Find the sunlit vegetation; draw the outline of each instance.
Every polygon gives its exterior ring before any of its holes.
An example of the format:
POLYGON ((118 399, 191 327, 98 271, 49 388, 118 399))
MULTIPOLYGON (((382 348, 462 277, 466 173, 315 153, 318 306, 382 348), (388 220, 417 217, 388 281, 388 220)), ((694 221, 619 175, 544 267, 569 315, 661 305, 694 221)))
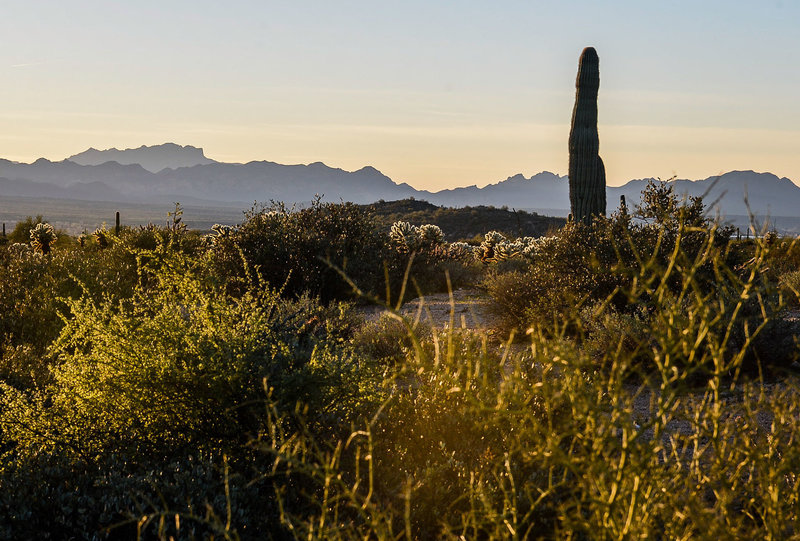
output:
POLYGON ((785 539, 800 536, 800 400, 794 315, 800 295, 800 254, 794 241, 766 233, 742 241, 704 214, 703 200, 679 201, 667 186, 652 184, 643 195, 643 206, 586 224, 569 223, 542 236, 488 229, 470 242, 450 242, 440 226, 397 220, 387 227, 364 207, 317 202, 299 211, 276 205, 252 208, 238 227, 216 226, 205 236, 184 228, 178 206, 167 225, 104 230, 74 240, 32 217, 0 251, 0 539, 117 539, 544 539, 646 538, 785 539), (464 286, 481 289, 490 297, 499 319, 492 332, 427 325, 402 315, 398 309, 402 300, 464 286), (384 316, 366 321, 362 308, 372 302, 384 305, 384 316))

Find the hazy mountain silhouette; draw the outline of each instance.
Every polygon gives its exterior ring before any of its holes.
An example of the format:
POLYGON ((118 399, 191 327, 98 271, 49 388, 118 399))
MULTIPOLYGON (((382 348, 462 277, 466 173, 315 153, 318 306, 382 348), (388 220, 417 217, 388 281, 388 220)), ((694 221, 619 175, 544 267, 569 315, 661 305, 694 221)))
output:
POLYGON ((520 173, 503 181, 480 188, 474 186, 444 190, 437 192, 424 192, 421 197, 435 204, 447 206, 467 206, 484 205, 505 206, 520 208, 550 209, 555 213, 567 215, 563 212, 569 207, 568 189, 568 180, 566 176, 560 176, 544 171, 527 179, 520 173))
MULTIPOLYGON (((751 212, 760 216, 800 216, 800 188, 787 178, 780 178, 771 173, 759 173, 752 171, 732 171, 721 175, 695 181, 680 179, 669 181, 674 187, 674 192, 681 197, 702 196, 705 202, 712 206, 711 212, 718 212, 723 215, 746 215, 751 212)), ((609 212, 619 206, 619 195, 624 195, 629 206, 639 203, 641 191, 646 185, 649 179, 631 180, 621 187, 612 187, 608 189, 609 212)))
MULTIPOLYGON (((527 178, 520 174, 482 188, 471 186, 434 192, 417 190, 405 183, 399 184, 371 166, 351 172, 331 167, 319 162, 306 165, 286 165, 265 161, 256 161, 243 164, 215 162, 204 157, 202 149, 169 144, 122 151, 85 151, 59 163, 41 159, 29 164, 0 159, 0 196, 48 197, 104 201, 152 202, 176 201, 220 205, 248 206, 256 201, 308 202, 320 193, 328 201, 348 201, 363 203, 412 197, 445 206, 491 205, 534 210, 544 214, 567 216, 569 206, 567 177, 543 172, 527 178), (139 159, 147 165, 105 160, 111 156, 126 160, 139 159), (192 159, 201 163, 175 167, 182 158, 191 164, 192 159), (74 160, 101 163, 82 165, 74 160)), ((800 188, 787 178, 779 178, 773 174, 748 171, 734 171, 718 176, 696 181, 684 180, 671 181, 678 196, 703 196, 708 203, 717 201, 714 211, 726 215, 746 215, 745 193, 749 200, 751 211, 761 216, 797 216, 800 208, 800 188)), ((636 204, 648 179, 638 179, 619 187, 608 187, 609 214, 617 207, 620 195, 625 194, 630 209, 636 204)))
POLYGON ((108 162, 116 162, 123 165, 138 164, 148 171, 156 173, 166 168, 176 168, 210 164, 215 162, 204 155, 203 149, 191 146, 182 146, 172 143, 166 143, 161 145, 151 146, 144 146, 134 149, 119 150, 115 148, 104 150, 99 150, 92 148, 69 157, 68 160, 81 165, 98 165, 108 162))

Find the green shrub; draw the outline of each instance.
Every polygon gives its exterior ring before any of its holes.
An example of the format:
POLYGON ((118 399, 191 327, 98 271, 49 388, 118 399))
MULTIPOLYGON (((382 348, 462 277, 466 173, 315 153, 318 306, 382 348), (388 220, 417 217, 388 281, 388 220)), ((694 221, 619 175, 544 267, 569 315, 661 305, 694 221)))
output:
MULTIPOLYGON (((595 221, 593 226, 571 223, 566 226, 541 247, 527 268, 506 273, 501 269, 488 275, 483 285, 494 301, 492 308, 499 320, 504 323, 506 333, 513 329, 524 331, 532 325, 553 326, 555 317, 560 320, 564 314, 577 313, 584 304, 607 299, 625 280, 624 274, 612 272, 616 257, 611 238, 603 233, 606 222, 595 221)), ((624 299, 618 297, 615 302, 624 303, 624 299)))
POLYGON ((430 294, 446 292, 453 288, 474 287, 480 279, 482 272, 474 247, 462 242, 446 244, 444 240, 444 234, 438 226, 427 224, 416 226, 404 221, 398 221, 392 225, 389 234, 391 245, 387 263, 388 279, 392 290, 402 290, 406 292, 403 302, 422 294, 430 294), (410 279, 411 287, 403 287, 403 282, 410 279), (400 274, 399 270, 405 270, 405 274, 400 274))
POLYGON ((355 359, 338 354, 335 336, 337 316, 307 303, 285 303, 269 290, 235 299, 227 298, 202 280, 203 268, 177 255, 151 254, 155 280, 125 301, 66 300, 72 315, 53 348, 59 362, 52 370, 53 383, 32 398, 7 386, 4 391, 7 406, 3 414, 3 431, 17 442, 18 449, 80 449, 80 456, 96 456, 114 452, 163 452, 199 442, 235 442, 258 432, 259 406, 239 406, 264 396, 263 380, 275 389, 273 399, 291 409, 298 401, 331 411, 348 404, 335 393, 349 394, 348 387, 357 383, 355 359), (320 332, 325 336, 324 344, 318 344, 320 332))
MULTIPOLYGON (((412 338, 409 334, 406 324, 397 318, 386 315, 382 315, 377 321, 367 322, 357 329, 352 338, 352 342, 355 353, 360 356, 377 361, 381 365, 392 365, 402 362, 414 346, 412 338)), ((414 327, 414 334, 418 340, 428 340, 431 334, 430 327, 421 324, 414 327)))
POLYGON ((602 366, 613 359, 622 357, 631 359, 637 364, 643 364, 650 361, 652 348, 650 328, 651 320, 646 311, 642 310, 637 313, 620 312, 612 306, 604 305, 599 303, 592 306, 588 306, 579 312, 579 323, 583 339, 579 343, 588 356, 593 359, 598 366, 602 366))
POLYGON ((0 355, 5 347, 31 346, 38 355, 43 355, 48 346, 58 335, 63 325, 61 317, 67 308, 62 299, 79 297, 86 291, 97 299, 104 296, 116 299, 129 297, 137 280, 135 258, 128 258, 119 252, 92 255, 75 248, 56 248, 46 257, 37 257, 32 251, 16 251, 13 246, 0 250, 0 355))
POLYGON ((795 270, 783 274, 780 278, 780 287, 784 290, 787 297, 787 302, 796 308, 800 302, 800 270, 795 270))
POLYGON ((720 263, 731 269, 737 268, 743 261, 741 250, 732 249, 728 241, 731 229, 719 227, 705 216, 702 199, 697 198, 681 203, 669 185, 651 182, 642 193, 642 204, 635 211, 636 221, 625 211, 606 218, 597 218, 589 225, 570 223, 546 239, 539 240, 527 258, 532 263, 527 270, 506 278, 493 275, 486 281, 486 290, 498 301, 496 308, 500 315, 510 312, 518 315, 510 322, 521 329, 534 325, 552 325, 553 316, 573 312, 573 317, 583 306, 609 301, 619 310, 627 310, 631 303, 619 292, 641 278, 638 274, 645 268, 654 276, 664 277, 670 293, 679 294, 683 284, 680 272, 670 272, 670 265, 693 269, 698 285, 705 289, 713 287, 718 278, 713 265, 720 263), (700 260, 702 264, 695 267, 694 263, 700 260), (710 252, 720 252, 719 258, 710 252), (523 312, 525 321, 519 321, 523 312))
POLYGON ((784 381, 781 388, 742 383, 737 375, 774 312, 766 304, 771 287, 761 273, 768 247, 761 244, 748 274, 740 278, 725 267, 722 251, 706 250, 686 268, 676 251, 666 267, 644 261, 637 280, 622 284, 618 293, 630 303, 623 313, 607 303, 560 315, 560 330, 571 328, 590 337, 581 342, 534 328, 528 352, 502 355, 479 336, 436 335, 410 350, 383 385, 390 385, 390 398, 366 426, 339 442, 315 448, 313 434, 301 433, 302 444, 265 442, 263 450, 321 488, 302 497, 287 484, 283 519, 299 537, 340 538, 405 535, 410 538, 656 537, 676 538, 712 536, 730 538, 797 535, 799 523, 800 486, 792 472, 800 457, 794 438, 800 433, 800 398, 796 380, 784 381), (750 315, 750 298, 760 298, 763 313, 739 342, 730 340, 750 315), (711 292, 702 270, 716 271, 718 287, 711 292), (646 375, 638 384, 631 384, 631 375, 646 375), (643 372, 643 351, 650 369, 643 372), (764 414, 775 420, 765 427, 764 414), (606 366, 598 371, 598 355, 606 366))
POLYGON ((286 295, 295 296, 307 292, 326 301, 352 297, 352 288, 331 265, 344 269, 359 286, 368 291, 381 291, 384 277, 383 263, 386 255, 387 237, 365 211, 350 203, 334 204, 316 200, 307 208, 291 211, 279 203, 267 208, 254 208, 247 213, 245 221, 229 235, 217 237, 211 252, 217 273, 221 276, 248 281, 248 272, 255 273, 264 280, 269 287, 282 290, 286 295))

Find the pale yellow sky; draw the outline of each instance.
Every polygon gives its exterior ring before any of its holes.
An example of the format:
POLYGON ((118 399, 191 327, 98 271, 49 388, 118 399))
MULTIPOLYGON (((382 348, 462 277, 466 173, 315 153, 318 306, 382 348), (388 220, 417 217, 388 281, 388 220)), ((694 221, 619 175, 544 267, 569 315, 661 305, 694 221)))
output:
POLYGON ((0 21, 0 33, 11 46, 0 49, 0 158, 29 162, 43 156, 56 161, 89 148, 126 148, 170 142, 203 147, 210 158, 225 161, 267 160, 282 163, 321 162, 352 171, 371 164, 396 181, 429 190, 494 183, 520 172, 527 177, 544 170, 566 174, 567 144, 578 56, 584 46, 593 45, 600 55, 600 147, 610 186, 645 177, 704 178, 735 169, 765 170, 800 182, 800 79, 796 33, 800 4, 677 0, 667 5, 618 0, 600 4, 587 0, 484 3, 470 0, 455 5, 417 0, 389 4, 352 0, 342 3, 307 0, 291 3, 247 0, 110 3, 99 0, 77 0, 68 3, 10 0, 0 21))

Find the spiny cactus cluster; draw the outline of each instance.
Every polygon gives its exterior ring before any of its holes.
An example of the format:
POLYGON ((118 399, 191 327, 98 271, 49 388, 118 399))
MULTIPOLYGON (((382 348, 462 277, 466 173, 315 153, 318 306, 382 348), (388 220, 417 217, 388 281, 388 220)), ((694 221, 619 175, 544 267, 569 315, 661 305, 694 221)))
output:
POLYGON ((390 231, 390 237, 391 241, 397 250, 404 253, 423 251, 432 251, 444 245, 444 236, 441 230, 438 226, 430 224, 426 224, 419 227, 403 221, 398 221, 393 224, 390 231))
POLYGON ((442 245, 444 244, 444 236, 442 230, 438 226, 430 224, 426 224, 419 227, 418 232, 419 241, 423 248, 429 248, 442 245))
POLYGON ((235 232, 237 228, 234 226, 219 224, 214 224, 211 228, 212 232, 202 237, 204 242, 209 246, 213 247, 221 240, 231 236, 235 232))
POLYGON ((53 226, 47 223, 40 223, 30 230, 30 239, 31 245, 36 252, 43 254, 49 254, 51 247, 57 239, 53 226))
POLYGON ((522 257, 529 260, 533 260, 539 256, 546 245, 553 240, 549 237, 525 237, 514 240, 510 240, 500 233, 496 231, 490 231, 485 236, 484 240, 476 250, 476 256, 482 261, 488 263, 502 261, 517 257, 522 257))
POLYGON ((400 221, 393 224, 390 232, 390 236, 393 246, 402 253, 427 250, 440 250, 442 254, 451 259, 462 260, 477 260, 486 263, 492 263, 518 257, 532 260, 540 256, 543 250, 553 238, 547 237, 525 237, 514 240, 509 240, 501 233, 497 231, 490 231, 485 234, 483 242, 477 246, 462 242, 445 243, 441 229, 437 226, 428 224, 418 227, 406 222, 400 221))
POLYGON ((31 248, 28 244, 24 243, 13 243, 8 246, 8 251, 12 254, 19 257, 25 256, 29 254, 33 253, 31 248))
POLYGON ((449 258, 457 260, 467 260, 476 258, 477 247, 476 247, 465 242, 452 242, 447 247, 447 254, 449 258))

